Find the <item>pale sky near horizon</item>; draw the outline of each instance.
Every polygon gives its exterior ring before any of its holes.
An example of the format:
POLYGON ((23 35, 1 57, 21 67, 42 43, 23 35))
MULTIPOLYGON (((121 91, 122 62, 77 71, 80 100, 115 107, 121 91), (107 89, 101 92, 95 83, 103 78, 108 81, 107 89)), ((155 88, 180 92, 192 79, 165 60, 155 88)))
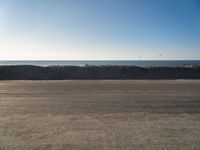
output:
POLYGON ((0 0, 0 60, 136 60, 140 59, 147 60, 155 60, 159 59, 168 60, 200 60, 200 0, 0 0))

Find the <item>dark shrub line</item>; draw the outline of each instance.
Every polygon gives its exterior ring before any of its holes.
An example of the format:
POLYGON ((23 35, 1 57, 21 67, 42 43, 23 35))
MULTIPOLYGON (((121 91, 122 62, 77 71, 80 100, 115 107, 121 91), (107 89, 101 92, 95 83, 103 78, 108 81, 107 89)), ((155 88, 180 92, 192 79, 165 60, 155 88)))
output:
POLYGON ((21 65, 23 66, 0 66, 0 80, 54 80, 77 79, 200 79, 200 66, 188 68, 186 67, 151 67, 147 68, 132 66, 96 66, 88 66, 90 65, 84 66, 54 66, 44 67, 25 65, 21 65))

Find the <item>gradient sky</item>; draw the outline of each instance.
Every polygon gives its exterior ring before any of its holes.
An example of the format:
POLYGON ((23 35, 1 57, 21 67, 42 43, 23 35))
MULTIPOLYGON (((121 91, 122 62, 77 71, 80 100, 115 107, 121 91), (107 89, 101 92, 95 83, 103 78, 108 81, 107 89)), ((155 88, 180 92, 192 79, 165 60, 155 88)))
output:
POLYGON ((200 60, 200 0, 0 0, 0 60, 97 60, 137 60, 140 58, 145 60, 160 59, 177 59, 200 60))

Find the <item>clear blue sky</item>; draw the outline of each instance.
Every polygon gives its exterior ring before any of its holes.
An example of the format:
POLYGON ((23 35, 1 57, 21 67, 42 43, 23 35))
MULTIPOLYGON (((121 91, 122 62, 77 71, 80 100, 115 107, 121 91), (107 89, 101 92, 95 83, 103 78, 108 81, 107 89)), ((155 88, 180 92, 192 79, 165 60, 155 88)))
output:
POLYGON ((200 0, 0 0, 0 59, 3 60, 57 60, 97 60, 122 60, 129 59, 138 60, 139 58, 148 60, 157 59, 200 59, 200 0))

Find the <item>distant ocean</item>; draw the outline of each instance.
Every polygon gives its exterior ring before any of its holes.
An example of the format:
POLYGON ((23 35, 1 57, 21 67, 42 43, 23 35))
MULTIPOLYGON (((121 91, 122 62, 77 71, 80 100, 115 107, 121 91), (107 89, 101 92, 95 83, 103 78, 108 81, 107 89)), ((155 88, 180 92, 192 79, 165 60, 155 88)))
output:
POLYGON ((147 67, 151 67, 170 66, 178 66, 190 64, 200 64, 200 60, 176 60, 170 61, 172 60, 150 60, 152 61, 146 60, 130 60, 110 61, 86 61, 82 60, 78 61, 73 61, 69 60, 71 61, 0 61, 0 65, 27 65, 46 66, 59 66, 57 65, 64 66, 75 66, 94 65, 123 65, 134 66, 147 67))

